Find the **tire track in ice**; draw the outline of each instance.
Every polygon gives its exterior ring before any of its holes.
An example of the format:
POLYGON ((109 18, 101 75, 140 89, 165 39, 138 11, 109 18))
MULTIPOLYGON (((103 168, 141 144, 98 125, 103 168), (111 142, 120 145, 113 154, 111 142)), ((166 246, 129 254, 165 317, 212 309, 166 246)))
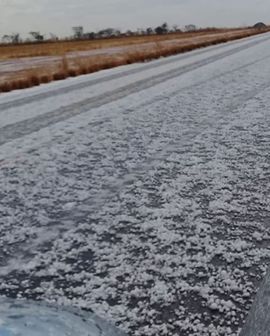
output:
MULTIPOLYGON (((92 109, 97 108, 135 93, 142 91, 169 80, 180 76, 223 59, 243 50, 239 47, 232 50, 208 58, 186 66, 182 67, 177 70, 174 69, 147 79, 140 80, 124 87, 113 90, 109 92, 74 103, 70 105, 58 108, 55 110, 36 117, 25 120, 0 128, 0 146, 6 143, 19 138, 25 136, 61 121, 65 120, 80 114, 87 112, 92 109)), ((215 79, 236 71, 245 68, 269 58, 270 58, 270 54, 260 59, 231 70, 230 72, 223 73, 208 79, 206 81, 215 79)), ((194 84, 196 85, 204 83, 205 81, 194 84)), ((185 88, 191 88, 189 86, 185 88)))

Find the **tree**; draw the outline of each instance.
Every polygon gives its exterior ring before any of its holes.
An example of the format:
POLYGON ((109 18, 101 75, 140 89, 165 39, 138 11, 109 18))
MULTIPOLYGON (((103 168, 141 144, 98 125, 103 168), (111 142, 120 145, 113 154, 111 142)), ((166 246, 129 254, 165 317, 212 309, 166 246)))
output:
POLYGON ((108 38, 118 36, 121 34, 121 31, 117 29, 113 28, 107 28, 102 30, 97 33, 98 37, 103 38, 108 38))
POLYGON ((14 33, 10 35, 5 35, 2 37, 2 41, 6 43, 8 43, 17 44, 21 42, 20 35, 19 33, 14 33))
POLYGON ((133 36, 135 33, 133 31, 129 30, 128 30, 123 34, 126 36, 133 36))
POLYGON ((82 26, 75 26, 77 27, 73 27, 72 29, 74 33, 74 37, 75 39, 79 39, 83 38, 83 36, 84 30, 82 26))
POLYGON ((16 44, 20 42, 20 34, 18 33, 14 33, 16 34, 12 34, 12 43, 16 44))
POLYGON ((96 38, 96 36, 95 32, 89 32, 87 33, 86 33, 83 35, 84 39, 88 39, 91 40, 96 38))
POLYGON ((155 33, 158 35, 162 35, 164 32, 163 28, 160 26, 159 26, 155 28, 155 33))
POLYGON ((159 35, 168 33, 169 29, 168 25, 169 24, 166 23, 162 24, 162 25, 155 28, 155 33, 159 35))
POLYGON ((161 27, 162 27, 163 31, 163 33, 167 33, 169 31, 169 27, 167 23, 165 23, 167 22, 163 23, 161 27))
POLYGON ((152 35, 154 32, 153 28, 150 27, 146 29, 146 34, 148 35, 152 35))
POLYGON ((44 36, 39 33, 41 32, 33 31, 28 33, 33 37, 33 39, 37 42, 45 41, 44 40, 44 36))
POLYGON ((192 24, 187 25, 185 26, 185 30, 188 32, 192 32, 197 30, 197 29, 196 25, 192 24))
POLYGON ((178 32, 178 33, 183 31, 177 26, 179 25, 175 24, 172 26, 171 32, 178 32))
POLYGON ((2 37, 2 42, 7 43, 11 42, 10 41, 10 36, 6 34, 3 36, 2 37))

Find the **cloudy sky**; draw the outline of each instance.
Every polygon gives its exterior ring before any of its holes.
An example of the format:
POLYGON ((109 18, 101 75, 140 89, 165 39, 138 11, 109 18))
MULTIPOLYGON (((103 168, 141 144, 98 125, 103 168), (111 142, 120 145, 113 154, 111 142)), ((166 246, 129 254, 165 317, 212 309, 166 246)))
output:
POLYGON ((249 25, 261 20, 270 23, 270 0, 0 0, 0 36, 7 33, 18 32, 25 36, 29 31, 35 30, 47 34, 51 32, 61 36, 71 34, 71 26, 83 25, 86 31, 95 31, 103 28, 110 27, 121 29, 126 29, 143 28, 149 26, 156 26, 166 21, 171 25, 177 23, 180 27, 192 23, 198 26, 234 26, 249 25))

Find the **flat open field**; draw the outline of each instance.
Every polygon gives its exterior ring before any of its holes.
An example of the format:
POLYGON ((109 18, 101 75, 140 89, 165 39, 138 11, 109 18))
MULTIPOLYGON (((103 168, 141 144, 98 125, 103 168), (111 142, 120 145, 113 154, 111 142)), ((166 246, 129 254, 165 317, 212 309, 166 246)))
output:
POLYGON ((184 33, 161 35, 117 38, 89 41, 70 41, 48 42, 36 44, 6 45, 0 46, 0 92, 9 91, 16 89, 20 89, 45 83, 52 81, 94 72, 104 69, 111 68, 122 65, 145 61, 188 51, 195 49, 246 37, 260 33, 260 31, 253 29, 218 29, 211 31, 201 31, 190 33, 184 33))
POLYGON ((162 35, 140 36, 115 37, 115 38, 92 40, 76 41, 76 40, 37 43, 33 43, 16 45, 0 45, 0 60, 5 60, 15 58, 46 56, 62 56, 67 53, 93 50, 105 48, 111 48, 115 47, 137 45, 152 42, 160 42, 172 40, 189 40, 194 37, 209 35, 215 35, 224 33, 239 32, 247 31, 246 29, 218 29, 214 30, 205 30, 194 32, 178 33, 174 33, 162 35))

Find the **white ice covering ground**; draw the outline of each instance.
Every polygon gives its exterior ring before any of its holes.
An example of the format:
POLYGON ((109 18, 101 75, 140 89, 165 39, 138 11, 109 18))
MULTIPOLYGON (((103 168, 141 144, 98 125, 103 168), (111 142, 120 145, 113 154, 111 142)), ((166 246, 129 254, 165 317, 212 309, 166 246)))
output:
POLYGON ((270 200, 269 157, 270 143, 270 34, 255 37, 149 63, 120 68, 23 91, 0 95, 0 295, 26 297, 93 309, 96 313, 117 324, 131 335, 140 336, 198 335, 203 336, 238 335, 261 279, 265 273, 270 255, 270 200))

